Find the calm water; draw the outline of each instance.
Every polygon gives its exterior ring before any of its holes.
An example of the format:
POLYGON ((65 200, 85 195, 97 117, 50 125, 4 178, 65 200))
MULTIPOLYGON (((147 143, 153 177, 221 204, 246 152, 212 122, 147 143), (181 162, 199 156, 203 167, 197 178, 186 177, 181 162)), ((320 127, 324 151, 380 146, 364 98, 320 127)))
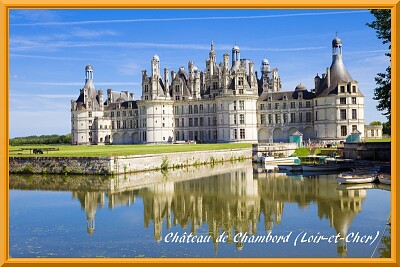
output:
POLYGON ((109 179, 86 176, 42 176, 10 175, 10 257, 207 257, 367 257, 383 257, 390 244, 387 228, 382 243, 381 234, 385 230, 390 208, 390 187, 358 188, 341 187, 336 183, 336 174, 309 176, 288 176, 283 173, 257 173, 249 161, 171 171, 167 173, 149 172, 109 179), (196 242, 187 244, 187 240, 196 242))

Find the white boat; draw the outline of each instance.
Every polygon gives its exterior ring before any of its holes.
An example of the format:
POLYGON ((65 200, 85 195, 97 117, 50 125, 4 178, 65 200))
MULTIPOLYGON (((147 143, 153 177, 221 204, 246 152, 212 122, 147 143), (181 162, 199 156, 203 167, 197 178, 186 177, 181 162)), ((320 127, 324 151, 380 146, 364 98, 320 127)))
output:
POLYGON ((367 171, 363 172, 359 171, 361 172, 356 172, 342 173, 338 175, 337 180, 339 183, 344 184, 353 184, 368 183, 375 182, 377 179, 377 172, 375 171, 367 171))
POLYGON ((391 183, 391 178, 390 174, 384 173, 382 173, 378 175, 378 179, 380 183, 390 185, 391 183))
POLYGON ((305 172, 316 172, 333 171, 339 171, 340 169, 340 165, 334 164, 325 165, 323 164, 314 164, 312 165, 304 165, 302 166, 302 170, 305 172))
POLYGON ((276 165, 281 164, 291 164, 300 163, 300 159, 297 157, 291 157, 277 158, 270 156, 260 156, 262 157, 258 157, 258 162, 264 163, 267 164, 274 164, 276 165))

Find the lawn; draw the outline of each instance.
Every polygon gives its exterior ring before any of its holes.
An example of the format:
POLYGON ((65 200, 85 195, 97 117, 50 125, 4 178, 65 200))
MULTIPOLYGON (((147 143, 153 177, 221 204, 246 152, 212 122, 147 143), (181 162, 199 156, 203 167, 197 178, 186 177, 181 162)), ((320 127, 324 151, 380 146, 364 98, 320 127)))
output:
POLYGON ((89 157, 108 156, 125 156, 130 155, 151 154, 198 151, 217 150, 247 148, 251 148, 251 144, 247 143, 224 143, 220 144, 182 144, 160 145, 118 145, 96 146, 82 146, 60 145, 41 145, 11 146, 9 148, 9 153, 10 157, 17 156, 38 156, 30 153, 29 150, 19 151, 22 148, 59 148, 59 150, 46 152, 39 156, 50 156, 54 157, 73 156, 89 157))

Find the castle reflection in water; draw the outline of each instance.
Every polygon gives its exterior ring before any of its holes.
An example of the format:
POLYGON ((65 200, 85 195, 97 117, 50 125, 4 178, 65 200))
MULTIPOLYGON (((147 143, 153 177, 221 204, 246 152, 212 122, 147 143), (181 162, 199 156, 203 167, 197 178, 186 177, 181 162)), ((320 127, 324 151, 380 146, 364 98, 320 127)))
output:
MULTIPOLYGON (((179 225, 188 232, 196 234, 200 226, 206 224, 212 237, 217 250, 216 238, 223 231, 228 234, 228 243, 233 243, 233 238, 236 233, 244 233, 264 235, 272 230, 274 226, 281 223, 285 203, 295 203, 301 208, 307 208, 312 202, 318 209, 318 218, 323 219, 328 219, 331 227, 335 229, 336 233, 345 236, 356 214, 360 212, 362 203, 366 196, 366 189, 344 190, 336 190, 336 180, 328 175, 321 175, 317 178, 307 178, 300 176, 288 176, 283 173, 255 173, 251 164, 247 162, 226 163, 212 168, 208 166, 179 170, 171 170, 167 173, 155 172, 146 172, 135 174, 131 174, 107 180, 96 189, 90 188, 72 190, 73 198, 78 199, 86 214, 88 234, 94 234, 96 210, 105 206, 108 200, 108 207, 112 209, 117 206, 134 204, 137 197, 142 198, 144 207, 144 227, 154 227, 154 238, 158 243, 163 237, 163 222, 165 221, 166 229, 179 225), (261 219, 265 229, 256 229, 261 219)), ((338 244, 338 255, 346 255, 346 243, 338 244)), ((11 178, 10 187, 20 187, 21 180, 11 178)), ((235 243, 239 250, 244 244, 235 243)))

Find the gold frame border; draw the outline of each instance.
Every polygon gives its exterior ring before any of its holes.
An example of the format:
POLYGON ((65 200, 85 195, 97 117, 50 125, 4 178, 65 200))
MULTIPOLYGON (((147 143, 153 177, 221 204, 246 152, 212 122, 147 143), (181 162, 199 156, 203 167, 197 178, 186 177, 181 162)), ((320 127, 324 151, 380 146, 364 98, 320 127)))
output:
MULTIPOLYGON (((392 10, 392 38, 391 43, 392 63, 392 88, 397 88, 397 78, 400 74, 397 64, 399 57, 397 50, 399 42, 398 26, 400 21, 400 3, 396 0, 366 0, 362 2, 358 0, 339 0, 335 2, 323 3, 313 0, 306 0, 301 3, 295 0, 285 0, 284 4, 277 0, 273 0, 266 3, 260 0, 253 0, 248 3, 244 4, 237 0, 230 1, 220 0, 216 3, 210 0, 206 0, 201 4, 196 3, 192 4, 179 0, 175 0, 167 5, 159 0, 150 0, 146 3, 137 3, 133 4, 128 0, 117 0, 112 3, 108 3, 104 0, 99 1, 89 0, 80 1, 74 0, 62 3, 56 3, 50 0, 42 0, 35 3, 25 0, 0 0, 0 14, 4 17, 0 21, 0 75, 0 84, 3 80, 0 92, 0 130, 3 142, 0 142, 0 173, 3 178, 0 188, 0 195, 3 203, 0 207, 0 266, 18 266, 27 265, 31 266, 52 265, 67 266, 73 264, 88 264, 92 266, 107 264, 149 264, 154 265, 163 264, 171 266, 177 264, 209 264, 240 265, 244 263, 260 264, 295 264, 299 267, 320 264, 343 264, 348 265, 383 264, 393 266, 399 266, 397 259, 397 216, 398 208, 396 204, 397 196, 397 182, 394 178, 392 184, 391 201, 392 236, 391 259, 370 259, 366 258, 358 259, 323 258, 319 259, 307 258, 271 258, 222 259, 204 258, 198 259, 190 258, 186 259, 178 258, 121 259, 117 258, 105 259, 76 259, 60 258, 56 259, 16 258, 9 258, 9 236, 8 231, 9 227, 8 214, 8 190, 9 186, 8 179, 9 109, 9 75, 8 71, 9 63, 9 43, 8 34, 9 10, 21 8, 28 9, 72 9, 76 8, 83 9, 118 9, 122 8, 151 9, 155 8, 166 9, 255 9, 259 8, 280 9, 373 9, 386 8, 392 10)), ((391 162, 397 162, 397 154, 398 148, 397 139, 398 121, 396 104, 398 98, 396 90, 391 90, 392 106, 391 126, 392 130, 391 147, 391 162)), ((397 170, 392 164, 392 177, 397 177, 397 170)))

